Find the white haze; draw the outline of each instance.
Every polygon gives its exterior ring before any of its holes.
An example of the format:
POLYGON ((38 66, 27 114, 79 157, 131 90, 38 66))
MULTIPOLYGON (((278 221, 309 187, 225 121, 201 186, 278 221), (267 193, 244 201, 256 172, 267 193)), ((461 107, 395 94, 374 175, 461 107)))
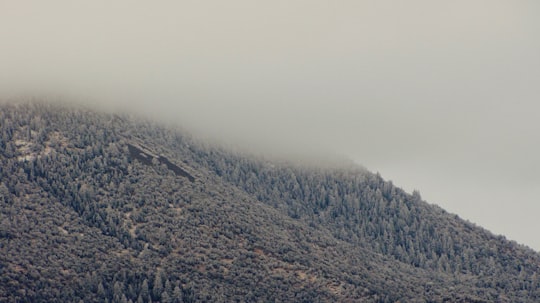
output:
POLYGON ((536 1, 359 1, 279 1, 0 1, 0 93, 6 96, 24 94, 59 94, 114 109, 130 110, 175 123, 204 135, 257 151, 312 155, 322 153, 344 154, 408 190, 419 189, 425 199, 474 222, 539 250, 540 208, 540 139, 540 3, 536 1))

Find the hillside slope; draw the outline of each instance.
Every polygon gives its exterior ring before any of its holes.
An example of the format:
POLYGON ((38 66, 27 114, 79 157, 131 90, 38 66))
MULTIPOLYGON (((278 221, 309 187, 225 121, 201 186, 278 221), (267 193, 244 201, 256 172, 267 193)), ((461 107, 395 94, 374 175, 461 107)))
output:
POLYGON ((418 193, 410 195, 361 167, 338 168, 317 168, 253 158, 204 144, 182 133, 132 118, 55 105, 37 103, 0 106, 0 302, 78 301, 91 302, 269 302, 539 302, 540 290, 536 273, 540 270, 540 256, 535 252, 487 231, 422 201, 418 193))

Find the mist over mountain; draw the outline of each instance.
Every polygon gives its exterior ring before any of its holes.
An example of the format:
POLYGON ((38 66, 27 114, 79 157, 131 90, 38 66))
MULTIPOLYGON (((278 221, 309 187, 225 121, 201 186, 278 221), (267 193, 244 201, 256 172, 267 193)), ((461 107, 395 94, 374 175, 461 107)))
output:
POLYGON ((252 152, 285 156, 319 157, 334 154, 344 155, 394 181, 408 190, 421 189, 426 198, 491 229, 540 250, 540 240, 533 231, 540 228, 535 217, 539 210, 537 200, 540 195, 540 144, 535 139, 539 128, 540 30, 538 1, 475 0, 471 1, 432 2, 423 0, 400 1, 375 1, 277 0, 262 4, 244 0, 216 1, 163 1, 159 3, 119 0, 112 3, 102 0, 80 3, 65 0, 29 1, 1 1, 0 7, 0 95, 61 95, 67 100, 109 110, 130 111, 167 123, 178 124, 192 133, 252 152))
POLYGON ((81 301, 86 302, 419 302, 538 302, 540 295, 537 273, 540 269, 540 255, 532 250, 488 231, 423 200, 418 192, 407 193, 382 177, 350 162, 338 166, 309 164, 253 156, 209 143, 183 131, 128 115, 107 113, 50 103, 1 104, 0 126, 0 301, 17 302, 81 301))

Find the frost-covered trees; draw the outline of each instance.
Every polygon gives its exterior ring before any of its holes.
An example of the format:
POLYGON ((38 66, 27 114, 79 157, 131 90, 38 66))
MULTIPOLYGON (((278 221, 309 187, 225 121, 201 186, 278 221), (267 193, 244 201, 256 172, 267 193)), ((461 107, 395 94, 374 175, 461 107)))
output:
POLYGON ((175 131, 129 118, 40 104, 1 106, 0 135, 0 301, 139 302, 177 302, 253 300, 280 301, 342 301, 393 302, 397 300, 504 302, 504 295, 514 302, 537 302, 540 294, 538 277, 540 257, 534 252, 490 233, 422 201, 417 190, 411 196, 379 176, 357 167, 329 169, 263 160, 204 144, 175 131), (193 182, 171 171, 172 166, 156 160, 154 165, 148 165, 130 155, 128 144, 140 144, 173 164, 196 174, 193 182))

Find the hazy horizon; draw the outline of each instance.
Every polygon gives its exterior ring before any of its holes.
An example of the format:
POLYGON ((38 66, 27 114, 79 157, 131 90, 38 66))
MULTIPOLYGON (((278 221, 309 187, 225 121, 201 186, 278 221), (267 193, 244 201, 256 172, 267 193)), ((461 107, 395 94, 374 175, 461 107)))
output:
POLYGON ((534 215, 540 211, 540 143, 537 139, 540 124, 540 2, 468 1, 438 2, 417 0, 408 2, 386 1, 273 1, 267 4, 236 0, 232 1, 133 2, 129 1, 78 3, 67 1, 0 2, 0 93, 4 96, 27 94, 57 94, 84 101, 89 106, 130 111, 184 127, 190 131, 248 149, 271 153, 332 154, 345 155, 408 191, 418 189, 425 199, 497 233, 540 251, 540 242, 535 232, 540 226, 534 215))

